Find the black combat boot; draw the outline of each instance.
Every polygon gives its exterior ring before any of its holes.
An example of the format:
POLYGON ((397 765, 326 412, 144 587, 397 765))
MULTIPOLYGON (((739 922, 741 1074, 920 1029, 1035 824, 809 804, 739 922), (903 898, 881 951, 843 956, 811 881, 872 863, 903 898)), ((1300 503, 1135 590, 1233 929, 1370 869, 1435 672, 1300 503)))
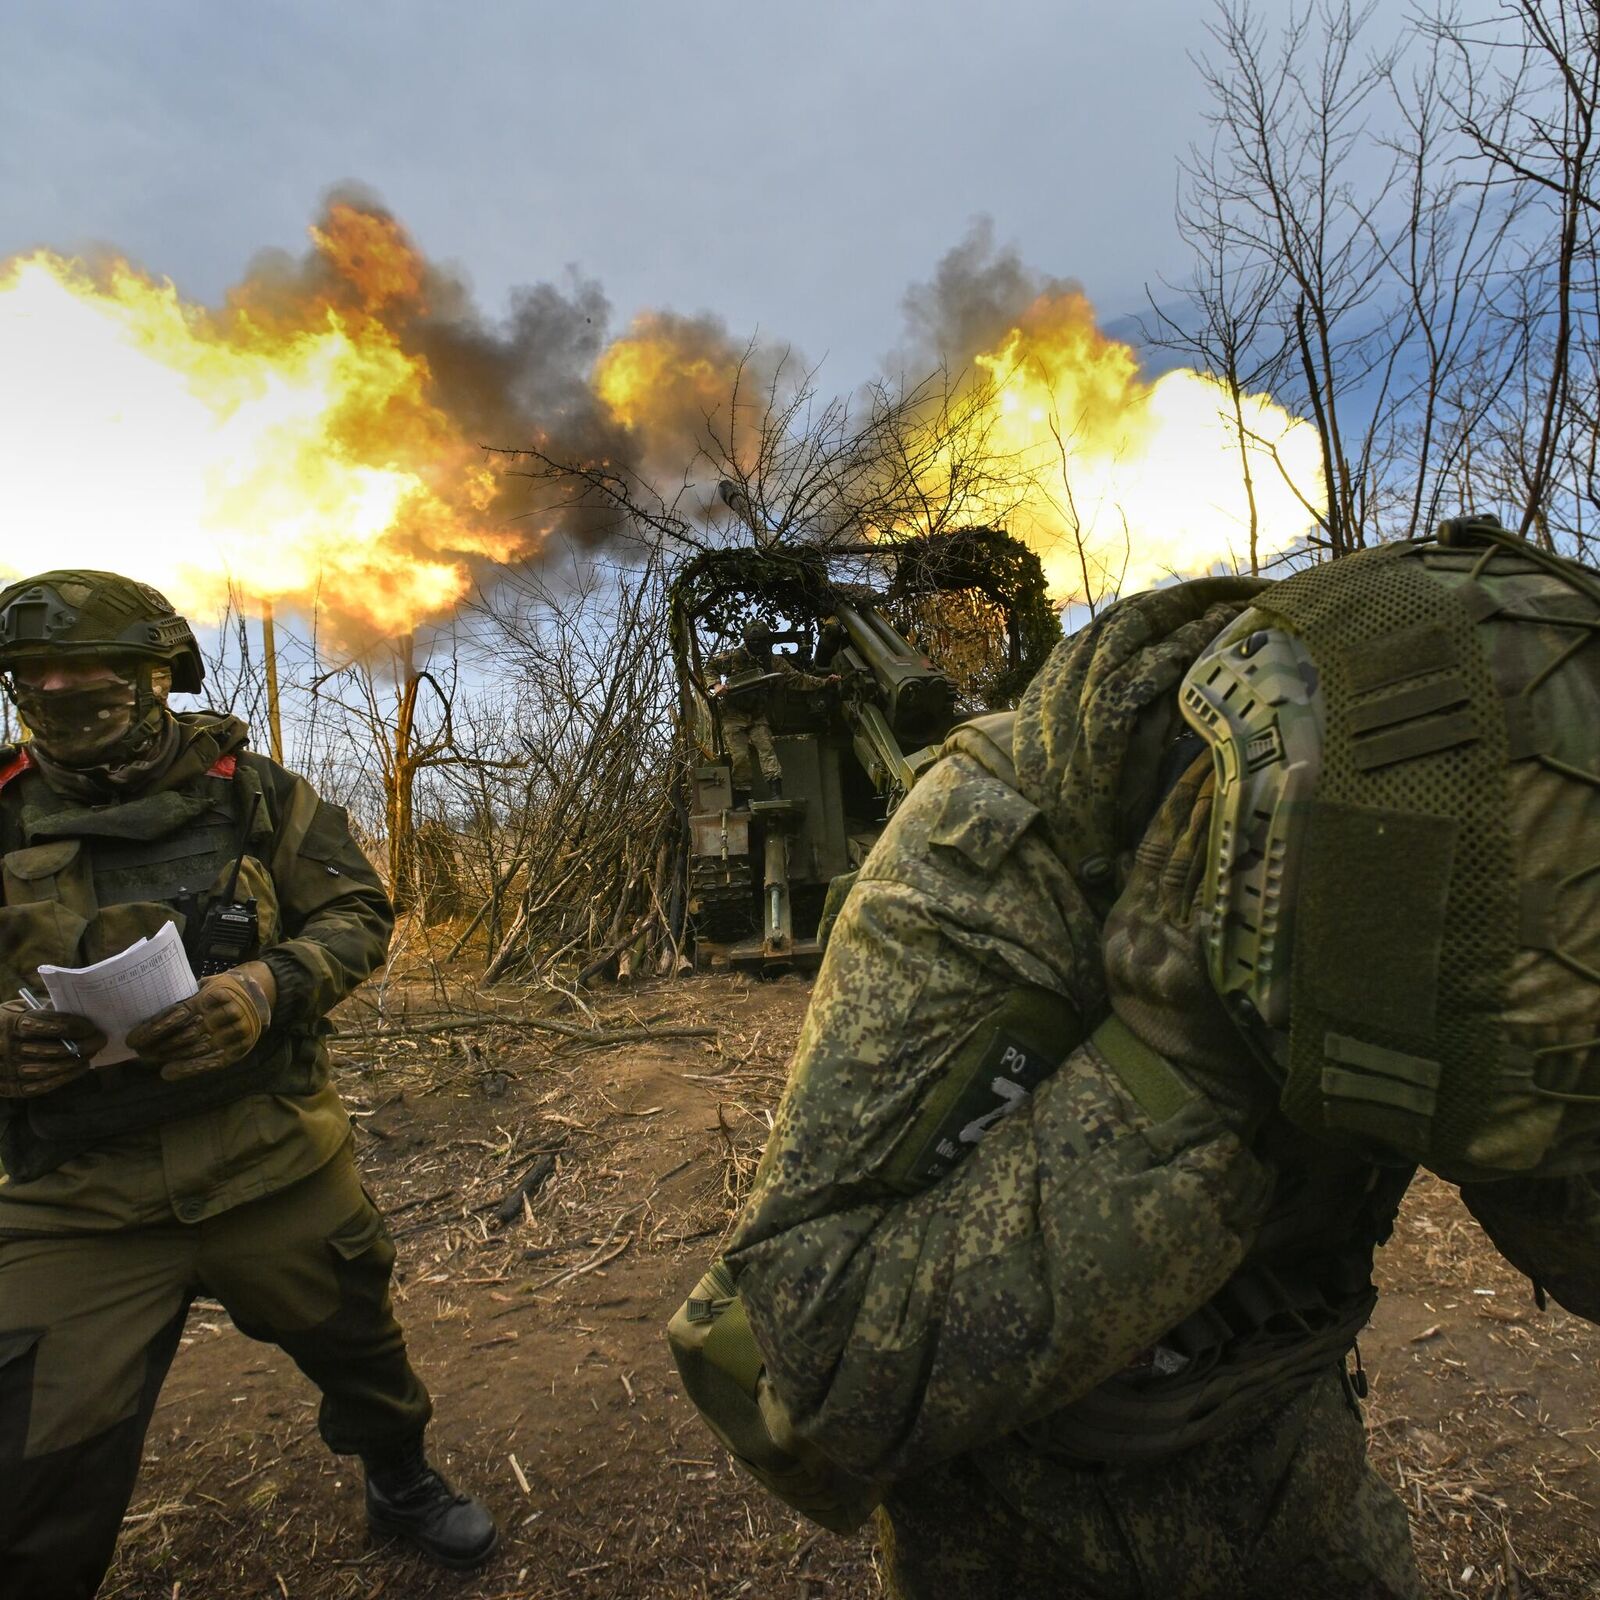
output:
POLYGON ((366 1458, 366 1507, 370 1529, 376 1534, 399 1536, 448 1569, 467 1570, 483 1564, 497 1548, 498 1532, 488 1509, 477 1499, 458 1492, 428 1463, 421 1437, 380 1456, 366 1458))

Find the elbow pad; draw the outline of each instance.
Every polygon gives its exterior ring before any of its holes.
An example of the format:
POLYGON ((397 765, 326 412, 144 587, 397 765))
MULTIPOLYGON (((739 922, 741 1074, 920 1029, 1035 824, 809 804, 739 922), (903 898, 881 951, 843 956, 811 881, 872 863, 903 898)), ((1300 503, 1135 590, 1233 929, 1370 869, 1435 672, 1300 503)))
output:
POLYGON ((686 1391, 708 1426, 745 1469, 778 1498, 824 1528, 840 1534, 850 1534, 863 1524, 881 1499, 883 1489, 845 1472, 793 1431, 786 1409, 772 1386, 727 1264, 718 1258, 668 1324, 668 1341, 686 1391))

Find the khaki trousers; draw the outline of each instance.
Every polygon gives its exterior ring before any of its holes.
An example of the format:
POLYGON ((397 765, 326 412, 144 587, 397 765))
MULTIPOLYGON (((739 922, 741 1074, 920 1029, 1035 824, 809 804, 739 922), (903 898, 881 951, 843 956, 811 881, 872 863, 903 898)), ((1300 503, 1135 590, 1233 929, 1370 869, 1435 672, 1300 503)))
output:
POLYGON ((432 1410, 427 1392, 411 1368, 388 1295, 394 1248, 346 1149, 310 1177, 280 1192, 195 1223, 40 1236, 0 1236, 0 1600, 90 1600, 105 1573, 136 1477, 146 1430, 193 1299, 206 1294, 218 1299, 242 1334, 280 1346, 322 1391, 320 1430, 330 1449, 340 1453, 375 1453, 420 1434, 432 1410))
POLYGON ((723 738, 732 764, 734 783, 741 788, 751 788, 755 769, 770 783, 782 778, 782 766, 775 747, 770 727, 764 715, 753 715, 731 708, 723 713, 723 738))

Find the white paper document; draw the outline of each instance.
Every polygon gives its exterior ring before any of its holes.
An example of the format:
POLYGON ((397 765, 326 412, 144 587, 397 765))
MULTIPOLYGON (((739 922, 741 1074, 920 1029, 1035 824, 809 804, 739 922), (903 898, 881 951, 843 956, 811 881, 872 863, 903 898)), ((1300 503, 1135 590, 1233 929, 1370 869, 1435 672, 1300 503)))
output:
POLYGON ((135 1059, 135 1053, 127 1048, 124 1035, 133 1027, 199 990, 176 926, 169 920, 154 936, 142 938, 125 950, 88 967, 76 969, 42 964, 38 970, 55 1010, 87 1016, 107 1035, 108 1045, 93 1057, 90 1064, 97 1067, 135 1059))

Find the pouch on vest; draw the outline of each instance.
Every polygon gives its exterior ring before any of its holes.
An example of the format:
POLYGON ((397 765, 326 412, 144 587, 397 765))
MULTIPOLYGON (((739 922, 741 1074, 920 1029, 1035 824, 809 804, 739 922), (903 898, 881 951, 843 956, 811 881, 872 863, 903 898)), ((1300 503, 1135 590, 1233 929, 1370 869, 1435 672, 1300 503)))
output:
POLYGON ((50 902, 40 902, 28 905, 0 907, 0 1000, 12 997, 20 985, 37 983, 37 968, 42 964, 73 966, 79 964, 79 950, 87 925, 84 918, 65 906, 50 902))
POLYGON ((50 901, 65 905, 87 920, 94 915, 98 904, 87 857, 79 839, 59 839, 18 849, 6 854, 0 862, 5 904, 11 906, 50 901))
POLYGON ((668 1323, 668 1341, 685 1389, 708 1426, 746 1470, 782 1501, 831 1532, 847 1534, 861 1526, 879 1502, 883 1490, 844 1471, 794 1433, 785 1408, 771 1386, 728 1266, 719 1258, 668 1323))
MULTIPOLYGON (((257 951, 265 950, 284 938, 276 886, 267 867, 254 855, 245 855, 240 864, 236 896, 240 900, 254 900, 257 906, 258 926, 257 951)), ((226 885, 226 878, 211 886, 211 893, 216 896, 226 885)))
POLYGON ((154 901, 128 901, 103 907, 89 928, 84 941, 85 962, 97 962, 127 950, 142 939, 154 937, 168 922, 172 922, 181 936, 186 925, 183 913, 163 903, 154 901))
POLYGON ((0 859, 0 879, 5 903, 0 908, 0 981, 5 987, 3 998, 10 999, 20 982, 35 983, 39 964, 80 965, 82 940, 99 910, 86 853, 78 840, 57 840, 13 850, 0 859))

